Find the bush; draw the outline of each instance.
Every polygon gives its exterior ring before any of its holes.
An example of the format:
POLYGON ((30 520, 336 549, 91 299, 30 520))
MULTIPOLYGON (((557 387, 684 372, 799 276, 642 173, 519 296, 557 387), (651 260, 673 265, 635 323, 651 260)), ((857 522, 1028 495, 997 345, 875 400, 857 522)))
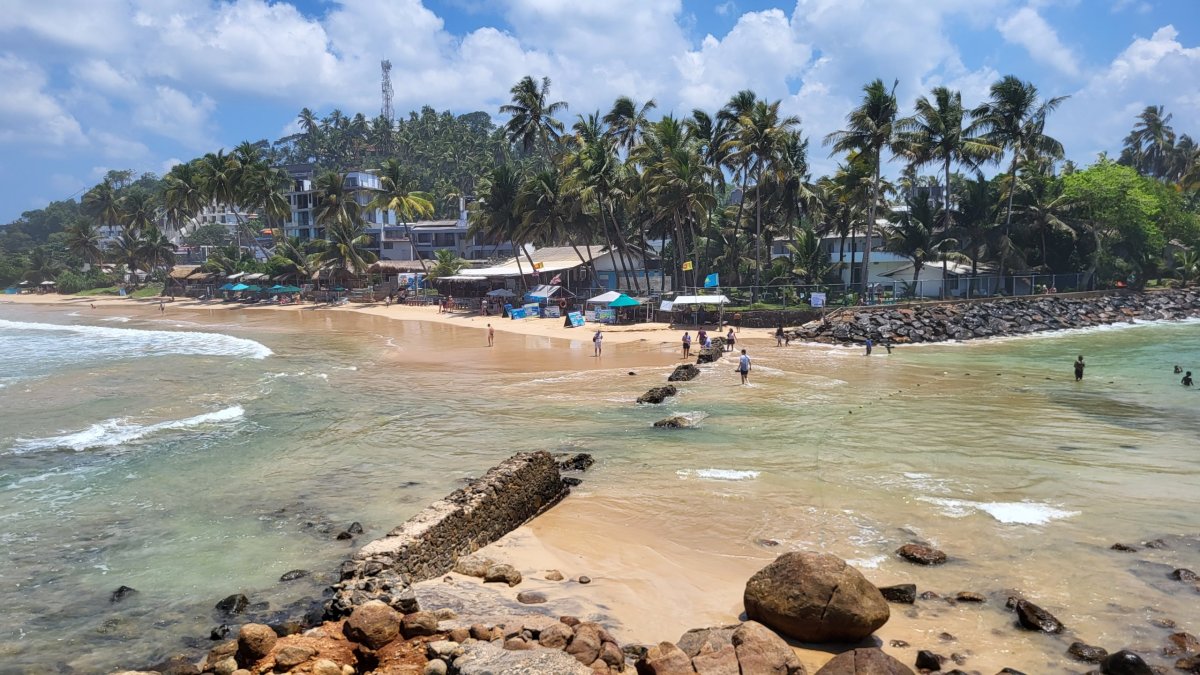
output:
POLYGON ((114 282, 112 277, 97 270, 92 270, 85 274, 70 270, 66 270, 56 277, 58 293, 69 294, 75 294, 94 289, 112 286, 114 282))

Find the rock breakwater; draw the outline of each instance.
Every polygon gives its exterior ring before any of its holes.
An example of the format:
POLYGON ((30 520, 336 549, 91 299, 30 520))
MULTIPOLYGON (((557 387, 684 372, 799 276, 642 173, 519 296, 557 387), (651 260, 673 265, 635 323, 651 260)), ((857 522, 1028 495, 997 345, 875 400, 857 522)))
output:
POLYGON ((791 339, 823 343, 861 343, 869 338, 877 342, 909 343, 936 342, 1017 335, 1048 331, 1099 326, 1139 321, 1180 320, 1200 316, 1200 292, 1196 289, 1179 289, 1168 291, 1138 292, 1117 292, 1105 295, 1055 295, 898 307, 881 306, 853 308, 832 312, 823 319, 809 322, 789 332, 791 339))

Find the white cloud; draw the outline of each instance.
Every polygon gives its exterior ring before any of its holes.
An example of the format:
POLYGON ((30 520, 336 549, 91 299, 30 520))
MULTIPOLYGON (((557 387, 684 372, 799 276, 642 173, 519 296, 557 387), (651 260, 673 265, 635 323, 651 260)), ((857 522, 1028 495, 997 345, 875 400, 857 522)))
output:
POLYGON ((1056 32, 1035 9, 1025 6, 1009 17, 997 22, 997 28, 1005 39, 1011 43, 1023 46, 1033 59, 1055 68, 1061 72, 1072 76, 1079 75, 1078 60, 1073 52, 1061 42, 1056 32))
POLYGON ((45 73, 37 66, 11 54, 1 54, 0 59, 0 116, 0 142, 20 142, 52 146, 76 145, 86 143, 78 120, 64 109, 57 99, 46 91, 47 81, 45 73))
POLYGON ((728 0, 720 4, 715 7, 714 10, 719 16, 729 16, 737 13, 737 6, 733 0, 728 0))
POLYGON ((144 143, 106 131, 96 131, 90 134, 90 138, 105 158, 118 161, 133 162, 146 161, 151 155, 151 151, 144 143))
POLYGON ((166 85, 159 85, 154 88, 153 94, 138 102, 134 109, 132 121, 140 127, 164 137, 169 138, 197 151, 212 149, 216 144, 209 132, 209 116, 216 104, 212 98, 202 95, 195 100, 178 90, 166 85))
POLYGON ((180 158, 173 157, 164 161, 160 166, 159 174, 164 176, 172 170, 175 166, 185 163, 180 158))

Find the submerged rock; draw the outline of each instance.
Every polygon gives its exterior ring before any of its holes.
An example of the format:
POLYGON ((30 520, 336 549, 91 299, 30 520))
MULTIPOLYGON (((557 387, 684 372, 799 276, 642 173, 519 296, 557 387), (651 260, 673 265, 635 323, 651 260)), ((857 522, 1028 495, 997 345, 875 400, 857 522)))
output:
POLYGON ((585 453, 577 453, 565 456, 558 461, 559 469, 569 471, 584 471, 591 467, 595 461, 591 454, 585 453))
POLYGON ((661 404, 665 399, 676 395, 678 391, 676 387, 672 385, 666 385, 652 388, 636 400, 638 404, 661 404))
POLYGON ((298 569, 289 571, 280 576, 280 582, 287 582, 300 579, 306 577, 311 573, 308 570, 298 569))
POLYGON ((1025 600, 1016 600, 1015 607, 1019 623, 1024 629, 1049 633, 1061 633, 1064 629, 1063 624, 1049 612, 1036 605, 1025 600))
POLYGON ((121 585, 110 594, 110 603, 118 603, 138 593, 137 590, 129 586, 121 585))
POLYGON ((852 642, 865 638, 887 622, 890 615, 888 604, 878 589, 856 570, 840 559, 827 554, 808 552, 784 553, 772 563, 758 572, 747 582, 743 598, 747 616, 787 636, 808 642, 852 642))
POLYGON ((230 614, 240 614, 249 606, 249 600, 244 594, 233 594, 221 600, 215 605, 215 609, 230 614))
POLYGON ((684 428, 690 428, 694 425, 688 417, 677 415, 654 422, 653 426, 657 428, 671 428, 675 429, 684 428))
POLYGON ((689 381, 697 377, 700 373, 699 368, 692 364, 684 364, 676 367, 672 373, 668 378, 668 382, 685 381, 689 381))
POLYGON ((1082 642, 1076 641, 1071 644, 1067 650, 1067 654, 1076 660, 1091 663, 1098 663, 1108 655, 1108 651, 1100 647, 1088 645, 1082 642))
POLYGON ((902 584, 878 588, 885 599, 890 602, 900 604, 914 604, 916 599, 916 590, 917 588, 915 584, 902 584))
POLYGON ((897 555, 913 563, 924 565, 939 565, 947 562, 947 557, 945 553, 937 549, 920 544, 910 543, 902 546, 896 551, 897 555))

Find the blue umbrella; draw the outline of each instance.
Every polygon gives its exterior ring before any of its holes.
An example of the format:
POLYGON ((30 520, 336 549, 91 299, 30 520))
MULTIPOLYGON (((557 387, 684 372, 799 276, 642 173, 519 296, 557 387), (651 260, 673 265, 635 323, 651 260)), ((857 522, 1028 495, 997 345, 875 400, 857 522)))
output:
POLYGON ((218 290, 223 291, 228 291, 233 290, 234 284, 229 282, 221 286, 218 290))
POLYGON ((238 283, 227 290, 234 291, 244 291, 249 289, 250 287, 244 284, 238 283))

